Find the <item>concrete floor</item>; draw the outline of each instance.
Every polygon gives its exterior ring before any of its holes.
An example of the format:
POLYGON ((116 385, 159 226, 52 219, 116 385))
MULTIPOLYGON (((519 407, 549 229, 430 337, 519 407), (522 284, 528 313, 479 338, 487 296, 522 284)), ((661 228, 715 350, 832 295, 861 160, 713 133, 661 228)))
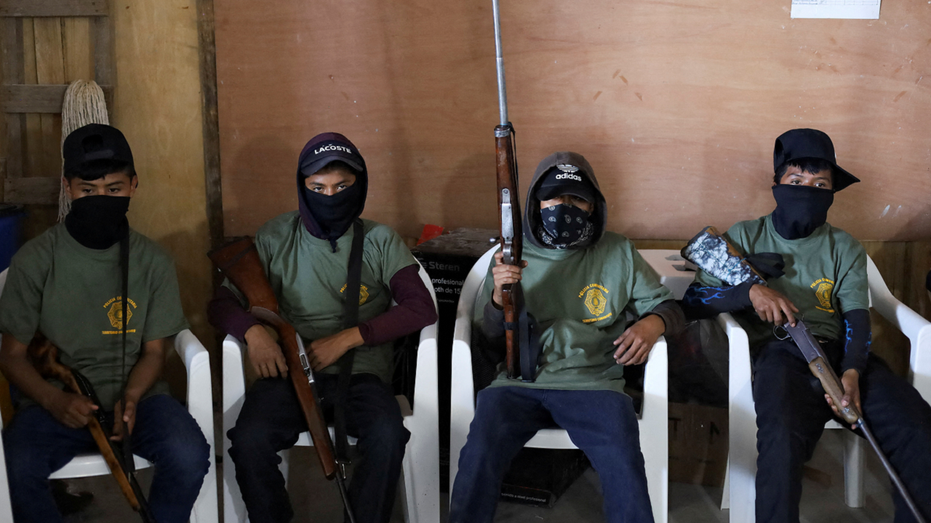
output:
MULTIPOLYGON (((877 458, 870 453, 867 458, 866 507, 862 509, 849 509, 843 502, 843 443, 841 431, 826 431, 809 467, 824 474, 829 481, 804 480, 801 523, 830 522, 856 522, 865 523, 892 522, 893 511, 889 482, 877 458)), ((499 504, 496 522, 507 523, 576 522, 602 522, 600 487, 596 474, 589 468, 550 509, 503 502, 499 504)), ((297 448, 292 453, 290 489, 296 514, 295 523, 313 522, 317 523, 342 522, 341 508, 336 485, 323 479, 310 448, 297 448)), ((671 482, 669 498, 670 523, 723 523, 728 521, 728 512, 719 510, 722 489, 671 482)), ((68 518, 68 523, 129 522, 139 520, 125 504, 111 478, 106 476, 75 481, 76 487, 94 492, 95 499, 91 506, 81 513, 68 518)), ((403 523, 403 511, 397 502, 392 523, 403 523)), ((141 473, 143 484, 148 482, 149 470, 141 473)), ((445 519, 445 492, 443 514, 445 519)))

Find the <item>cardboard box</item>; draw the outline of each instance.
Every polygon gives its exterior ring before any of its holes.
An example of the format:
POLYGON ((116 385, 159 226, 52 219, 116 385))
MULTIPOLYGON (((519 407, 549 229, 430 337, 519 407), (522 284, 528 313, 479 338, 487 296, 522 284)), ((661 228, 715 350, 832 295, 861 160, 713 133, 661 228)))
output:
POLYGON ((671 403, 669 405, 669 481, 719 487, 723 486, 726 469, 728 444, 728 409, 695 404, 671 403))

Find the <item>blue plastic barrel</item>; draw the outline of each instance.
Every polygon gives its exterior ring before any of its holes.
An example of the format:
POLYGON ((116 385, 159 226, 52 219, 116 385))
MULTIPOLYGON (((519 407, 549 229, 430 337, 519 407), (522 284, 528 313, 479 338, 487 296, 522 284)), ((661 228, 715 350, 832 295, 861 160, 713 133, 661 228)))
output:
POLYGON ((22 229, 22 221, 25 216, 22 206, 0 203, 0 272, 9 266, 12 257, 21 245, 22 229))

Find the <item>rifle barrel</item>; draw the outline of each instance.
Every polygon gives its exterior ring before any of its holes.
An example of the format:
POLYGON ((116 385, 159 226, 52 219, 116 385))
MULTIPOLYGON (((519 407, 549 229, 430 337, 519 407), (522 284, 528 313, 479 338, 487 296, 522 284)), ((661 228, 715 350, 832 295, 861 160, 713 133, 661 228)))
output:
POLYGON ((500 25, 499 4, 499 0, 493 0, 493 9, 495 32, 496 60, 497 68, 498 95, 499 103, 500 125, 505 126, 509 125, 504 64, 502 49, 500 25))
POLYGON ((897 489, 918 522, 922 523, 926 522, 919 510, 915 502, 907 490, 905 485, 882 450, 867 426, 864 419, 860 416, 859 423, 859 427, 870 444, 873 448, 897 489))

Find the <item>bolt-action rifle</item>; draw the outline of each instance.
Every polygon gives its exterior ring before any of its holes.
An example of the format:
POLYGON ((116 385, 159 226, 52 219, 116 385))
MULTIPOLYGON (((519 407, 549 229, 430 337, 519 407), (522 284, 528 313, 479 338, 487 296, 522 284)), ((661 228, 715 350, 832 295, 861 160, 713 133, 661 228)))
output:
MULTIPOLYGON (((519 197, 518 172, 516 154, 515 131, 508 118, 503 56, 502 51, 498 0, 493 0, 497 70, 498 93, 500 120, 494 131, 496 152, 497 189, 501 243, 504 264, 521 266, 522 244, 522 228, 519 197)), ((519 283, 503 285, 502 296, 505 323, 506 353, 505 359, 508 378, 517 378, 520 373, 525 381, 532 381, 534 377, 536 362, 520 362, 521 349, 526 350, 530 343, 529 325, 524 307, 522 291, 519 283)))
POLYGON ((333 446, 316 390, 314 378, 300 334, 279 315, 279 305, 267 278, 253 241, 249 237, 225 245, 207 254, 214 264, 245 296, 249 303, 249 312, 264 324, 274 328, 289 370, 288 374, 296 393, 326 479, 336 479, 342 500, 350 522, 354 522, 353 513, 350 506, 344 479, 334 454, 333 446))
POLYGON ((30 362, 42 377, 55 379, 63 383, 68 391, 88 397, 98 407, 90 418, 87 426, 100 452, 124 496, 133 510, 139 513, 144 523, 155 523, 155 518, 151 513, 143 493, 134 475, 124 471, 129 470, 124 463, 122 450, 116 448, 117 443, 110 440, 110 433, 105 427, 106 423, 104 410, 91 384, 83 375, 58 361, 58 347, 42 335, 37 333, 27 348, 27 356, 30 362))

